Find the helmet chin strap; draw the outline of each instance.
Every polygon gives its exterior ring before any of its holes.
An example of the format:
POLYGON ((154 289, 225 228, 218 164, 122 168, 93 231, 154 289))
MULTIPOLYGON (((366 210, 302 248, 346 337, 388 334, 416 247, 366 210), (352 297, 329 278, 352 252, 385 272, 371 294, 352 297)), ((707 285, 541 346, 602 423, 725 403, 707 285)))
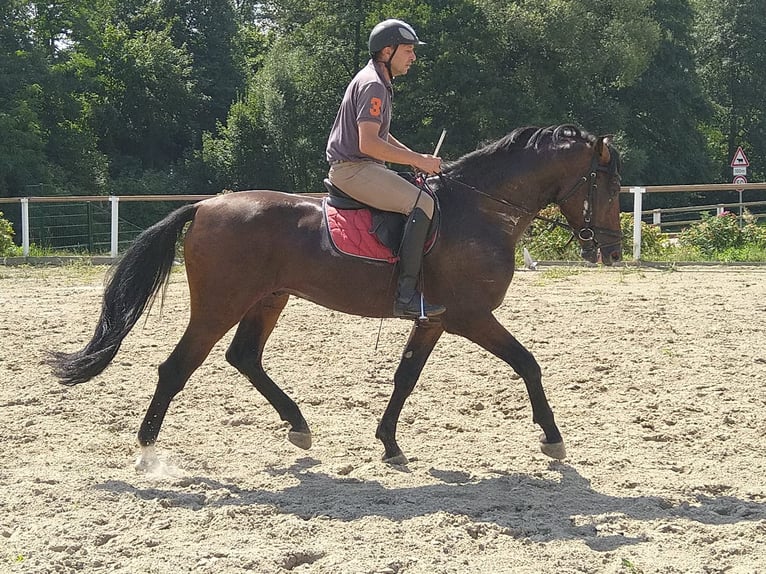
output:
POLYGON ((394 46, 390 56, 387 61, 383 62, 389 74, 390 80, 393 81, 395 76, 392 72, 391 65, 391 61, 396 53, 397 49, 398 51, 399 44, 394 45, 394 46))

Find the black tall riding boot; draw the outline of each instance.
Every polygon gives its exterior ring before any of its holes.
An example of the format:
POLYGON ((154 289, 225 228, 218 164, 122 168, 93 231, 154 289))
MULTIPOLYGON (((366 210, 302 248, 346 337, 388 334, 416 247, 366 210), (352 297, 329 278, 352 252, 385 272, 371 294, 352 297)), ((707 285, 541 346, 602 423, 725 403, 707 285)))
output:
POLYGON ((394 316, 400 317, 419 318, 422 312, 426 317, 439 315, 445 311, 445 306, 428 304, 424 300, 421 310, 421 294, 416 290, 423 257, 424 246, 430 224, 430 220, 424 211, 416 207, 409 215, 399 253, 399 274, 397 294, 394 305, 394 316))

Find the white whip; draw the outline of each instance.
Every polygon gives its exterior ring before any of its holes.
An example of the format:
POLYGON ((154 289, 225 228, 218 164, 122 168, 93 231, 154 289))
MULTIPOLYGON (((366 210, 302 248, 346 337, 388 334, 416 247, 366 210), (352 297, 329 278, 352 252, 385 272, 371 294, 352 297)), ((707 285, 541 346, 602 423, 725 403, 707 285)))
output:
POLYGON ((439 151, 444 140, 446 135, 446 129, 443 129, 433 154, 434 156, 438 156, 439 151))

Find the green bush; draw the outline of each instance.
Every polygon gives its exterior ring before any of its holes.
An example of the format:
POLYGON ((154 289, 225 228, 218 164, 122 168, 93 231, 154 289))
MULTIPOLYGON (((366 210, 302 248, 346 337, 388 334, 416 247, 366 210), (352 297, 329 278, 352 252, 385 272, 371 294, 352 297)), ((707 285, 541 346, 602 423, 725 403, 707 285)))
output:
MULTIPOLYGON (((518 254, 525 246, 535 259, 553 261, 576 261, 580 259, 580 252, 579 243, 572 238, 572 232, 567 229, 539 219, 535 219, 525 232, 519 244, 518 254)), ((557 206, 551 205, 540 211, 539 216, 552 220, 566 223, 557 206)))
POLYGON ((14 244, 13 239, 14 231, 11 223, 3 217, 3 212, 0 212, 0 257, 14 256, 19 255, 19 248, 14 244))
POLYGON ((742 234, 742 241, 744 245, 760 248, 766 248, 766 226, 759 226, 756 219, 749 211, 745 210, 743 216, 744 225, 741 230, 742 234))
MULTIPOLYGON (((535 259, 554 261, 558 260, 569 261, 577 261, 581 260, 579 242, 573 239, 571 231, 545 221, 534 220, 523 237, 519 245, 520 249, 526 247, 535 259)), ((642 258, 659 258, 665 256, 669 249, 666 239, 659 227, 641 222, 641 248, 642 258)), ((633 218, 632 213, 620 213, 623 253, 623 257, 629 260, 632 256, 633 236, 633 218)), ((542 210, 539 215, 548 219, 564 221, 557 206, 549 206, 542 210)))
MULTIPOLYGON (((649 224, 641 221, 641 259, 660 258, 665 257, 670 249, 666 236, 662 232, 659 226, 649 224)), ((632 258, 633 244, 633 230, 634 226, 632 213, 624 212, 620 214, 620 218, 622 237, 623 256, 626 260, 632 258)))
POLYGON ((679 244, 683 246, 696 247, 704 256, 711 257, 725 250, 742 246, 743 242, 742 235, 737 217, 732 212, 725 212, 719 215, 712 215, 708 212, 702 212, 701 221, 683 230, 679 235, 679 244))

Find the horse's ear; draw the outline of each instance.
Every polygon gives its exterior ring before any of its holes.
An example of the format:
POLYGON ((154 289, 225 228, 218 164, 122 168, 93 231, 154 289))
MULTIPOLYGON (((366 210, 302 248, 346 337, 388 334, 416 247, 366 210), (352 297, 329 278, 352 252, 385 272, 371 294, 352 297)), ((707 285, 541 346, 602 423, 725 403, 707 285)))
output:
POLYGON ((611 156, 610 145, 612 143, 613 135, 605 135, 598 138, 596 150, 599 156, 599 163, 602 165, 609 164, 611 160, 611 156))

